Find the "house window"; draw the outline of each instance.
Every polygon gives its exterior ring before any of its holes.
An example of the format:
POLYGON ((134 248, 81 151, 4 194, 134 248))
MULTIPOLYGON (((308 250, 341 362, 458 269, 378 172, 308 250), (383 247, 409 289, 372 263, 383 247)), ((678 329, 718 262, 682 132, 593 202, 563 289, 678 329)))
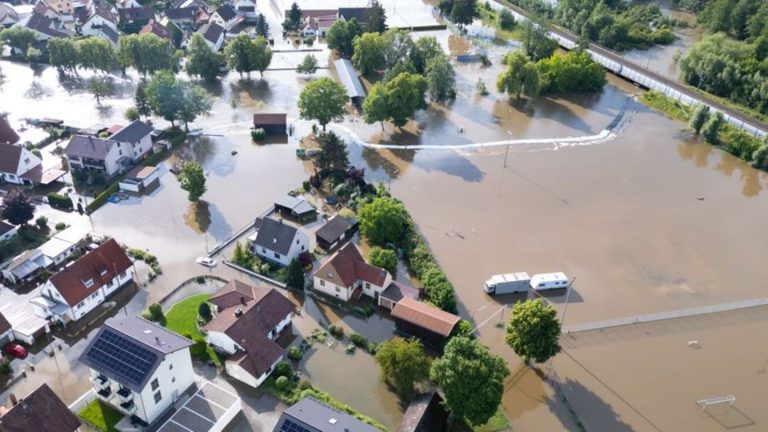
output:
POLYGON ((153 391, 158 389, 159 385, 158 379, 154 379, 151 383, 151 388, 153 391))
POLYGON ((299 244, 300 242, 298 238, 296 241, 296 244, 299 244))
POLYGON ((326 285, 325 280, 320 279, 322 280, 320 280, 320 285, 323 286, 325 286, 326 285))
POLYGON ((266 248, 262 248, 262 252, 266 254, 267 252, 266 248))
POLYGON ((305 250, 305 246, 303 244, 301 247, 302 252, 303 251, 305 250))
POLYGON ((365 283, 365 288, 368 289, 370 289, 370 283, 365 282, 367 283, 365 283))
POLYGON ((87 288, 91 288, 94 284, 94 283, 93 279, 90 279, 82 281, 85 287, 87 288))
POLYGON ((169 370, 172 370, 173 369, 173 365, 172 362, 169 366, 169 370))
POLYGON ((280 259, 280 254, 276 253, 274 253, 274 257, 277 259, 280 259))
POLYGON ((154 394, 154 400, 156 404, 160 402, 162 398, 160 390, 154 394))
POLYGON ((340 288, 337 286, 336 288, 335 286, 335 291, 338 292, 340 292, 340 288))

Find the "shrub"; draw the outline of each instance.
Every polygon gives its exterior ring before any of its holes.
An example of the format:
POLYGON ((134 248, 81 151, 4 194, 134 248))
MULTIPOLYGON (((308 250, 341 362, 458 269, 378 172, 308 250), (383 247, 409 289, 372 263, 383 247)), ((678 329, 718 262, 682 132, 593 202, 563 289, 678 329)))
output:
POLYGON ((206 323, 212 319, 212 315, 210 305, 205 301, 201 303, 200 304, 198 308, 198 314, 206 323))
POLYGON ((37 218, 35 222, 37 226, 41 229, 46 229, 47 227, 48 222, 48 218, 44 216, 41 216, 37 218))
POLYGON ((287 389, 289 385, 289 381, 287 377, 283 376, 280 376, 276 379, 275 384, 278 389, 283 390, 287 389))
POLYGON ((277 377, 281 377, 292 378, 294 375, 294 371, 291 365, 286 361, 282 361, 277 364, 274 372, 277 377))
POLYGON ((302 358, 303 354, 303 352, 299 347, 295 346, 291 346, 287 351, 287 357, 292 360, 297 361, 298 361, 302 358))
POLYGON ((161 323, 165 321, 165 317, 160 304, 155 302, 154 304, 149 305, 147 318, 151 321, 161 323))
POLYGON ((304 180, 302 184, 303 190, 307 192, 310 191, 311 187, 309 180, 304 180))
POLYGON ((337 338, 343 338, 344 334, 344 330, 343 327, 334 325, 330 325, 328 328, 328 332, 332 335, 337 338))
POLYGON ((67 227, 66 223, 62 222, 55 224, 55 228, 57 231, 61 231, 67 228, 67 227))
POLYGON ((95 211, 106 203, 108 198, 119 190, 119 185, 117 182, 107 188, 92 201, 86 206, 86 210, 89 214, 95 211))
POLYGON ((396 252, 390 249, 386 249, 376 246, 370 250, 368 258, 371 265, 385 269, 391 274, 395 274, 397 270, 397 266, 398 258, 396 252))
POLYGON ((504 8, 500 12, 498 16, 498 23, 499 27, 503 30, 512 30, 515 26, 516 23, 513 15, 508 9, 504 8))
POLYGON ((355 333, 352 333, 349 338, 351 343, 358 347, 363 349, 367 349, 369 342, 367 338, 363 335, 355 333))
POLYGON ((203 284, 205 281, 205 277, 201 276, 199 276, 194 279, 196 284, 203 284))
POLYGON ((266 131, 262 128, 257 128, 251 131, 251 136, 253 141, 261 141, 265 139, 266 137, 266 131))

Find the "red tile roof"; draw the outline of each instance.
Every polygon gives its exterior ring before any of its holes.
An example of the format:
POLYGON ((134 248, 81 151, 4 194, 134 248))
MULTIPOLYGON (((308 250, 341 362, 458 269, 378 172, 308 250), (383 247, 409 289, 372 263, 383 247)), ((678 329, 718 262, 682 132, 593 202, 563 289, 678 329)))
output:
POLYGON ((287 121, 287 113, 255 113, 253 119, 254 125, 285 125, 287 121))
POLYGON ((55 274, 49 280, 63 296, 68 305, 73 306, 77 304, 104 285, 108 283, 117 275, 127 270, 132 266, 132 262, 114 239, 111 239, 82 257, 74 263, 55 274), (93 284, 89 289, 83 283, 88 280, 93 280, 93 284))
MULTIPOLYGON (((161 38, 169 40, 171 39, 171 35, 167 28, 160 23, 153 19, 151 19, 139 32, 140 34, 151 33, 156 35, 161 38)), ((113 133, 118 131, 114 131, 113 133)))
POLYGON ((403 297, 395 306, 392 311, 391 315, 396 318, 409 322, 437 334, 447 337, 450 335, 455 325, 460 321, 460 317, 442 310, 435 307, 407 297, 403 297))
POLYGON ((19 163, 22 153, 22 148, 11 144, 0 143, 0 172, 11 173, 16 174, 18 169, 19 163))
POLYGON ((364 281, 380 287, 385 283, 388 272, 385 270, 371 265, 366 262, 357 248, 353 243, 349 243, 334 254, 316 271, 315 276, 342 286, 348 287, 358 280, 364 281))

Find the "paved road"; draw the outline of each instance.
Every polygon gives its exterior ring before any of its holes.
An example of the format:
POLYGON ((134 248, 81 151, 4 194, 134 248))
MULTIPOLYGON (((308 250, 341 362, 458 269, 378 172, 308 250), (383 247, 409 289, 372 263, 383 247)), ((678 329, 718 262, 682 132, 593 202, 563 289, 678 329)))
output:
MULTIPOLYGON (((601 56, 619 65, 618 70, 609 69, 613 72, 642 86, 648 88, 646 84, 633 78, 629 73, 631 71, 636 73, 691 98, 702 102, 732 118, 731 123, 737 126, 741 123, 748 125, 757 130, 760 135, 768 135, 768 124, 724 105, 704 93, 697 91, 634 63, 624 58, 612 51, 594 43, 589 43, 589 51, 592 56, 601 56)), ((557 40, 564 49, 570 50, 577 44, 578 36, 563 28, 547 25, 548 30, 553 38, 557 40)), ((496 4, 508 9, 517 15, 529 20, 529 13, 521 8, 506 3, 500 0, 494 0, 496 4)))

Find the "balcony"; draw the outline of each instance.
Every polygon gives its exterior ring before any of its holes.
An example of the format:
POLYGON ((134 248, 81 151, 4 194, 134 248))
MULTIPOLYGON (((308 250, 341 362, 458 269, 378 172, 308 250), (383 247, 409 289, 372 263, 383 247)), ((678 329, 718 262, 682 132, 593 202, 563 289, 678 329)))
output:
POLYGON ((129 415, 134 415, 137 410, 137 408, 133 401, 128 401, 130 402, 125 402, 120 404, 119 407, 120 409, 129 415))
POLYGON ((121 387, 117 392, 117 394, 119 398, 121 403, 125 403, 132 402, 133 400, 133 393, 130 389, 123 387, 121 387))
POLYGON ((102 390, 106 388, 109 388, 110 384, 109 379, 103 375, 99 374, 99 375, 90 378, 90 379, 94 386, 97 390, 102 390))
POLYGON ((97 392, 97 396, 108 402, 112 395, 112 391, 111 388, 107 387, 103 389, 102 389, 97 392))

